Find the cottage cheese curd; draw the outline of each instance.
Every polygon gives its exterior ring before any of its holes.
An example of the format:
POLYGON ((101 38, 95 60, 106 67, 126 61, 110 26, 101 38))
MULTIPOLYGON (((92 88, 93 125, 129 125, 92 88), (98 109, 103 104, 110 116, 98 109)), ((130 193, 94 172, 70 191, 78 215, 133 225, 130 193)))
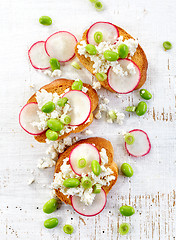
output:
POLYGON ((85 40, 81 41, 77 48, 78 48, 78 52, 80 55, 84 55, 87 59, 89 56, 90 60, 94 62, 93 66, 94 70, 94 73, 103 72, 107 73, 106 72, 108 71, 109 67, 112 67, 113 71, 123 77, 123 76, 127 76, 128 74, 132 74, 135 72, 133 71, 128 71, 128 67, 124 72, 124 70, 118 62, 118 61, 112 62, 114 61, 107 61, 104 57, 104 51, 109 50, 117 52, 118 50, 118 46, 123 43, 127 45, 129 49, 129 58, 133 56, 136 51, 138 44, 137 40, 132 39, 124 40, 123 42, 123 36, 120 36, 115 44, 111 44, 108 42, 102 42, 97 46, 95 46, 97 50, 97 54, 95 55, 91 55, 87 53, 85 48, 87 44, 85 40))
MULTIPOLYGON (((69 159, 68 157, 63 160, 63 163, 60 169, 61 170, 59 173, 55 173, 55 178, 53 183, 52 184, 52 188, 55 189, 59 189, 62 193, 68 197, 72 195, 79 196, 81 201, 82 202, 86 204, 84 205, 90 205, 94 202, 95 195, 93 192, 93 188, 87 189, 86 190, 81 186, 74 188, 65 188, 63 185, 64 180, 68 178, 76 178, 81 179, 81 177, 77 175, 73 172, 69 163, 69 159)), ((99 176, 96 176, 93 172, 89 172, 88 175, 92 182, 92 185, 99 183, 103 186, 107 185, 109 186, 111 181, 115 179, 115 175, 114 177, 113 172, 109 167, 105 167, 105 164, 108 163, 108 157, 105 149, 103 147, 100 152, 101 160, 101 167, 102 171, 99 176)), ((86 176, 82 173, 82 177, 86 176)))

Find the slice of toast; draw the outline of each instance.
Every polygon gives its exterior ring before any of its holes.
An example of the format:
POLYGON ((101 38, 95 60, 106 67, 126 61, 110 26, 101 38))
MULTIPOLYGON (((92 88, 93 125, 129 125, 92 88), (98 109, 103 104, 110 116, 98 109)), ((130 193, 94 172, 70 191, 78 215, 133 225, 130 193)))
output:
MULTIPOLYGON (((89 119, 89 121, 79 126, 74 130, 73 130, 68 133, 63 134, 65 135, 59 136, 58 140, 60 140, 66 137, 72 133, 77 133, 82 131, 92 123, 93 119, 93 113, 92 113, 96 108, 98 104, 99 98, 98 100, 98 96, 96 92, 91 86, 91 85, 83 83, 83 86, 89 89, 88 90, 86 93, 89 97, 91 101, 91 113, 89 119)), ((56 79, 58 80, 55 80, 49 84, 42 87, 39 91, 42 89, 44 89, 48 92, 55 93, 55 92, 59 95, 63 93, 67 88, 71 88, 72 84, 73 84, 74 80, 60 79, 56 79)), ((40 142, 45 142, 46 140, 46 135, 44 131, 42 134, 34 136, 37 141, 40 142)), ((37 102, 36 99, 36 92, 28 101, 27 103, 32 102, 37 102)))
MULTIPOLYGON (((142 87, 143 84, 145 83, 146 79, 148 64, 148 62, 145 53, 140 45, 138 45, 138 46, 135 53, 131 58, 131 60, 135 62, 139 68, 141 73, 141 78, 139 83, 137 87, 136 86, 136 90, 142 87)), ((85 58, 84 55, 80 55, 78 52, 78 48, 76 47, 81 43, 79 42, 78 42, 75 48, 75 53, 80 62, 84 65, 84 67, 94 75, 95 75, 93 67, 94 62, 89 59, 91 58, 85 58)), ((131 35, 126 32, 126 31, 119 27, 117 27, 119 31, 119 36, 123 36, 123 40, 127 40, 131 38, 134 39, 131 35)), ((107 80, 103 81, 100 81, 101 85, 108 90, 112 92, 116 92, 115 91, 111 89, 107 81, 107 80)), ((81 41, 84 40, 87 42, 87 38, 86 38, 88 29, 83 34, 81 41)))
MULTIPOLYGON (((69 155, 74 147, 82 143, 86 143, 95 144, 95 146, 98 150, 100 152, 103 147, 104 149, 105 147, 109 162, 104 166, 111 168, 111 169, 114 173, 115 179, 111 181, 109 186, 105 186, 101 187, 105 190, 107 196, 108 193, 116 182, 117 181, 118 173, 118 169, 117 165, 113 160, 114 153, 113 148, 110 142, 107 140, 103 138, 95 137, 92 138, 84 139, 80 141, 77 142, 71 146, 63 153, 59 155, 59 158, 56 164, 55 170, 55 174, 56 173, 60 172, 60 168, 63 163, 63 160, 67 157, 69 157, 69 155)), ((62 193, 58 190, 55 190, 56 194, 59 199, 67 204, 71 205, 71 197, 68 197, 62 193)))

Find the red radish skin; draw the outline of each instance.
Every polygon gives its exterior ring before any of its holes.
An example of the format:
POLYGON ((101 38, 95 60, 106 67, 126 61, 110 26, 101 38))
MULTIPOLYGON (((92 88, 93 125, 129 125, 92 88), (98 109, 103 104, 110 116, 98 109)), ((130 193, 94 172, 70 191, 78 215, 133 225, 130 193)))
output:
POLYGON ((77 125, 68 124, 71 126, 78 126, 83 124, 87 121, 90 116, 91 112, 91 101, 89 96, 85 93, 81 91, 77 90, 72 90, 68 92, 63 95, 63 97, 68 96, 66 95, 70 92, 80 92, 87 96, 87 97, 89 100, 90 105, 90 109, 88 115, 84 121, 77 125))
MULTIPOLYGON (((69 163, 73 171, 76 175, 81 176, 81 174, 77 173, 72 165, 71 156, 74 150, 78 147, 80 146, 78 145, 75 147, 74 147, 70 153, 69 158, 69 163)), ((94 147, 96 149, 99 156, 99 163, 101 166, 101 157, 99 152, 97 148, 91 144, 90 143, 86 143, 87 145, 91 145, 91 147, 94 147)), ((95 160, 94 158, 93 160, 95 160)))
POLYGON ((130 155, 134 157, 142 157, 146 155, 150 152, 151 148, 151 143, 147 134, 147 133, 140 129, 136 129, 129 131, 129 133, 133 133, 133 132, 137 131, 141 132, 145 134, 149 145, 148 149, 145 154, 141 155, 138 156, 138 155, 131 154, 128 149, 127 147, 127 143, 125 141, 125 146, 126 150, 128 153, 130 155))
MULTIPOLYGON (((30 48, 28 51, 28 56, 31 64, 35 69, 40 70, 46 70, 50 68, 50 64, 48 60, 48 67, 43 68, 39 67, 38 67, 35 65, 33 63, 30 55, 31 51, 35 45, 39 44, 43 44, 45 46, 45 41, 39 41, 35 43, 34 43, 30 48)), ((45 49, 45 47, 43 48, 45 49)))
MULTIPOLYGON (((73 199, 74 196, 71 196, 71 203, 74 210, 79 214, 86 217, 92 217, 97 215, 101 213, 105 207, 107 202, 107 197, 105 192, 103 188, 102 187, 101 192, 105 193, 104 194, 105 200, 103 207, 102 206, 101 211, 100 209, 97 213, 93 214, 90 215, 81 213, 77 210, 76 210, 74 206, 73 199)), ((90 206, 91 208, 91 205, 90 206)))
MULTIPOLYGON (((114 27, 116 31, 117 36, 116 39, 115 38, 113 43, 115 43, 115 41, 117 41, 119 37, 119 31, 117 27, 118 26, 116 26, 113 24, 109 22, 105 22, 101 21, 99 22, 97 22, 90 26, 90 27, 87 32, 86 36, 87 42, 88 44, 92 43, 89 41, 89 37, 90 31, 92 28, 93 26, 94 28, 96 24, 108 24, 114 27)), ((92 44, 94 45, 93 42, 92 44)))
POLYGON ((25 107, 30 104, 35 104, 39 105, 35 102, 32 102, 25 104, 21 110, 19 114, 19 123, 23 130, 27 132, 28 134, 33 135, 39 135, 46 131, 47 130, 43 130, 40 132, 36 133, 32 133, 28 131, 28 130, 24 128, 21 122, 21 115, 25 107))
MULTIPOLYGON (((59 31, 55 33, 48 37, 46 41, 45 42, 45 50, 48 56, 51 57, 47 49, 47 43, 50 38, 56 34, 67 33, 69 34, 74 38, 75 42, 75 47, 77 43, 78 42, 75 36, 71 33, 67 31, 59 31)), ((57 60, 60 62, 67 62, 71 60, 75 55, 75 51, 72 56, 68 59, 64 61, 63 61, 59 59, 57 60)))
POLYGON ((131 62, 135 65, 138 70, 139 74, 139 78, 137 83, 133 88, 132 90, 125 92, 119 92, 117 91, 113 88, 111 86, 109 82, 110 81, 108 75, 109 77, 109 73, 111 69, 111 67, 109 68, 107 74, 107 78, 108 84, 111 89, 119 94, 127 94, 135 90, 135 89, 138 85, 140 81, 141 77, 141 73, 139 68, 136 63, 129 59, 119 59, 116 61, 121 61, 125 60, 131 62))

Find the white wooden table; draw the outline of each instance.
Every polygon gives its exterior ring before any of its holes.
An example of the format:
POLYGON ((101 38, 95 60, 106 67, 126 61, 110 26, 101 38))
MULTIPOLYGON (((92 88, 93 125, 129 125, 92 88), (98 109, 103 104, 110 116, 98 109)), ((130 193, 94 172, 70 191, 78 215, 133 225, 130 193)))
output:
MULTIPOLYGON (((0 100, 1 104, 0 135, 0 240, 7 240, 43 240, 56 239, 61 240, 65 239, 88 240, 110 239, 151 240, 174 240, 176 236, 176 211, 175 206, 176 196, 175 189, 176 157, 175 117, 176 105, 176 73, 175 66, 176 46, 175 42, 176 36, 176 19, 175 14, 176 0, 165 1, 153 0, 144 1, 138 0, 104 0, 105 10, 97 13, 88 0, 69 0, 65 1, 53 0, 30 0, 26 1, 20 0, 5 0, 0 2, 0 29, 1 33, 0 42, 0 100), (27 135, 19 126, 18 119, 19 110, 34 92, 30 85, 35 84, 36 89, 49 82, 49 78, 32 68, 28 61, 27 50, 35 41, 44 40, 52 33, 58 30, 68 30, 80 38, 83 31, 92 23, 100 20, 112 22, 122 27, 134 36, 138 38, 147 55, 149 64, 148 77, 145 87, 153 93, 153 99, 148 102, 148 113, 143 117, 131 116, 127 115, 123 126, 106 123, 103 119, 99 121, 95 120, 89 128, 93 131, 93 136, 104 136, 112 142, 115 152, 115 160, 119 166, 126 161, 134 167, 134 177, 128 179, 120 175, 116 184, 108 196, 108 200, 105 210, 99 215, 92 218, 81 217, 69 206, 62 204, 57 212, 50 214, 59 218, 59 226, 52 230, 48 230, 43 227, 43 221, 48 218, 42 211, 43 203, 49 199, 50 191, 49 187, 52 181, 54 169, 39 170, 36 166, 38 158, 45 155, 46 145, 35 142, 32 136, 27 135), (135 128, 141 128, 148 133, 152 144, 152 149, 149 155, 141 159, 129 158, 126 153, 122 142, 117 134, 120 129, 129 130, 135 128), (129 218, 122 217, 119 213, 119 207, 123 204, 129 204, 135 207, 137 213, 129 218), (119 236, 117 229, 121 222, 130 222, 131 230, 129 234, 123 237, 119 236), (53 25, 49 27, 42 26, 38 22, 38 18, 42 15, 49 15, 53 20, 53 25), (75 231, 70 237, 62 232, 62 228, 65 223, 73 224, 75 231), (165 52, 162 47, 162 42, 169 39, 173 44, 173 49, 165 52), (33 175, 36 181, 31 185, 26 184, 33 175)), ((121 111, 129 104, 136 104, 139 100, 139 91, 120 98, 102 89, 98 92, 111 99, 110 106, 115 107, 121 111)), ((80 78, 86 82, 90 82, 91 77, 87 70, 66 72, 67 68, 63 67, 64 71, 63 77, 80 78)))

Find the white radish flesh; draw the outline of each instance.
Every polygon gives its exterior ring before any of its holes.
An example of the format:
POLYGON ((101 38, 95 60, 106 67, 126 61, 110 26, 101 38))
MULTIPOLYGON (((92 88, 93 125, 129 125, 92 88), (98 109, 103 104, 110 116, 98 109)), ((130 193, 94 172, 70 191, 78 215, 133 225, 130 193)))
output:
POLYGON ((62 96, 68 98, 70 104, 72 109, 70 113, 69 114, 71 118, 71 120, 70 125, 75 126, 77 126, 82 124, 85 122, 86 122, 90 115, 91 111, 91 101, 87 94, 84 93, 84 92, 76 90, 73 90, 68 92, 62 96))
POLYGON ((69 162, 72 169, 77 175, 81 175, 82 173, 86 174, 90 172, 92 172, 91 166, 91 162, 94 160, 98 161, 100 163, 101 161, 99 152, 96 147, 92 145, 87 143, 83 143, 75 147, 71 152, 69 158, 69 162), (79 168, 78 165, 78 160, 82 159, 83 157, 86 161, 86 166, 83 168, 79 168))
POLYGON ((72 34, 68 32, 64 31, 60 31, 53 34, 46 40, 45 45, 45 49, 47 53, 50 57, 58 59, 58 61, 62 62, 66 62, 70 60, 74 57, 75 53, 75 47, 77 43, 77 41, 76 37, 72 34))
POLYGON ((108 73, 108 83, 111 88, 116 92, 120 94, 126 94, 131 92, 136 88, 139 83, 141 76, 140 71, 137 65, 132 61, 128 59, 119 59, 118 62, 123 70, 124 73, 127 72, 127 75, 121 76, 120 74, 116 74, 113 70, 112 67, 109 68, 108 73), (134 73, 130 73, 130 70, 127 68, 129 64, 132 64, 134 73))
POLYGON ((50 66, 50 58, 47 54, 45 50, 45 43, 44 41, 40 41, 35 43, 31 46, 31 47, 28 52, 29 59, 31 64, 35 69, 44 70, 49 68, 50 66))
POLYGON ((25 105, 21 110, 19 116, 19 122, 21 127, 28 133, 32 135, 38 135, 45 131, 44 130, 40 130, 36 127, 33 127, 31 123, 35 121, 37 122, 39 121, 39 117, 38 116, 37 111, 39 111, 38 104, 34 102, 33 102, 25 105))
POLYGON ((96 215, 100 213, 105 207, 107 199, 105 191, 102 188, 100 193, 95 195, 95 198, 92 204, 93 205, 86 205, 82 202, 80 201, 80 197, 76 196, 72 196, 71 199, 73 209, 78 213, 84 216, 91 217, 96 215))
POLYGON ((95 41, 94 38, 94 34, 97 32, 101 32, 103 35, 103 39, 102 41, 110 42, 112 44, 116 42, 119 36, 119 32, 117 27, 111 23, 107 22, 96 22, 88 29, 87 34, 87 41, 89 44, 98 45, 95 41))
POLYGON ((127 145, 129 144, 125 143, 125 147, 128 153, 132 156, 137 157, 141 157, 146 155, 150 152, 151 146, 151 144, 148 136, 147 133, 142 130, 138 129, 135 129, 129 132, 129 133, 133 134, 133 135, 135 139, 134 143, 131 145, 127 145))

